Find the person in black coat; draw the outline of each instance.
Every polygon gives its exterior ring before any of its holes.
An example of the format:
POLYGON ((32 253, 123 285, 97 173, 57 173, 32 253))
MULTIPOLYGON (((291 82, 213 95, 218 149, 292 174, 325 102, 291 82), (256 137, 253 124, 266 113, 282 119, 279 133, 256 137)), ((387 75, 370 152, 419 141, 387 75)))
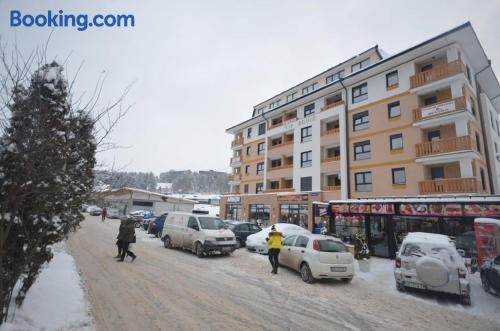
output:
POLYGON ((124 226, 122 232, 118 236, 118 241, 120 242, 122 251, 121 256, 118 262, 123 262, 126 254, 132 258, 132 262, 138 257, 132 252, 129 249, 131 243, 135 243, 136 239, 135 234, 135 226, 133 220, 129 216, 124 222, 124 226))
POLYGON ((126 219, 127 218, 123 217, 122 216, 119 228, 119 232, 117 236, 117 240, 116 243, 118 250, 118 254, 114 257, 117 259, 121 258, 122 252, 122 245, 119 239, 123 231, 126 219))

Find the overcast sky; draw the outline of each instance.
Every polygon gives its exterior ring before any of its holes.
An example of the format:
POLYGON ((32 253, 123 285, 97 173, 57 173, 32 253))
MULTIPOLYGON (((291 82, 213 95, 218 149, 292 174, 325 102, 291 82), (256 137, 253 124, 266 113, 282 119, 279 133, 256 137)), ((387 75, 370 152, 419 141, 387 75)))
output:
POLYGON ((0 34, 3 41, 12 44, 15 39, 22 51, 27 52, 45 41, 51 28, 9 28, 9 11, 15 9, 27 14, 46 13, 48 9, 75 14, 134 14, 135 28, 93 28, 81 33, 73 28, 56 28, 49 46, 49 56, 64 59, 70 55, 66 73, 71 77, 80 63, 84 63, 76 88, 77 93, 92 90, 100 73, 106 71, 108 75, 101 104, 115 100, 127 85, 137 80, 126 102, 135 105, 113 134, 113 141, 128 148, 112 150, 97 156, 101 162, 131 171, 152 171, 157 174, 170 169, 181 169, 230 171, 229 162, 231 136, 225 133, 225 129, 249 118, 254 105, 312 76, 377 44, 388 53, 393 54, 468 21, 472 24, 496 72, 500 74, 500 1, 311 1, 235 1, 183 1, 114 0, 46 1, 0 0, 0 34))

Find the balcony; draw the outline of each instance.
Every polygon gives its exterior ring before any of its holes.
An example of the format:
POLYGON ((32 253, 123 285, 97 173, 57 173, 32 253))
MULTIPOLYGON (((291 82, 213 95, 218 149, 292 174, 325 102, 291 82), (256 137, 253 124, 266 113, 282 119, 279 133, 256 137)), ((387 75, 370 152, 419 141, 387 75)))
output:
POLYGON ((288 188, 284 188, 270 189, 263 190, 264 193, 269 193, 286 192, 293 192, 294 190, 294 188, 292 187, 288 188))
POLYGON ((234 174, 229 176, 229 181, 239 181, 241 178, 241 174, 234 174))
POLYGON ((454 113, 467 110, 465 97, 462 96, 454 99, 419 108, 413 110, 414 122, 424 120, 454 113))
POLYGON ((230 165, 233 166, 241 164, 241 159, 243 159, 239 156, 235 156, 230 159, 230 165))
POLYGON ((275 118, 271 120, 276 122, 270 124, 268 129, 270 130, 281 126, 285 124, 287 121, 291 121, 292 120, 297 119, 297 113, 295 112, 291 113, 283 113, 280 118, 275 118))
POLYGON ((416 149, 416 157, 426 157, 440 154, 456 152, 465 151, 470 151, 475 149, 475 142, 471 136, 463 136, 457 137, 443 139, 436 141, 431 141, 418 144, 415 145, 416 149))
POLYGON ((243 145, 243 136, 242 138, 241 136, 233 140, 231 144, 231 148, 235 148, 235 147, 243 145))
POLYGON ((268 150, 272 150, 280 147, 288 145, 293 144, 293 137, 291 138, 282 138, 280 143, 275 144, 273 145, 269 144, 268 150))
POLYGON ((433 68, 416 74, 410 77, 410 85, 412 89, 422 86, 435 81, 461 73, 465 73, 465 66, 460 60, 456 60, 446 64, 440 65, 433 68))
POLYGON ((232 192, 224 192, 220 195, 239 195, 240 193, 240 191, 238 190, 236 190, 232 192))
POLYGON ((427 180, 419 182, 419 188, 420 194, 430 194, 463 193, 478 193, 480 185, 479 181, 474 177, 467 178, 455 178, 447 179, 431 180, 427 180))
POLYGON ((292 168, 293 167, 293 163, 289 164, 283 164, 279 166, 272 167, 268 167, 268 171, 270 171, 284 169, 292 168))
POLYGON ((335 185, 327 186, 329 185, 325 185, 321 187, 322 191, 338 191, 342 188, 341 187, 340 185, 335 185))
POLYGON ((321 160, 321 163, 326 163, 330 162, 339 161, 340 159, 340 155, 337 156, 327 157, 326 157, 321 160))
POLYGON ((340 100, 335 102, 334 102, 326 105, 321 108, 321 111, 325 111, 333 108, 337 106, 345 104, 346 103, 342 100, 340 100))
POLYGON ((326 130, 325 130, 321 132, 321 136, 333 135, 339 133, 339 128, 332 128, 334 129, 326 130))

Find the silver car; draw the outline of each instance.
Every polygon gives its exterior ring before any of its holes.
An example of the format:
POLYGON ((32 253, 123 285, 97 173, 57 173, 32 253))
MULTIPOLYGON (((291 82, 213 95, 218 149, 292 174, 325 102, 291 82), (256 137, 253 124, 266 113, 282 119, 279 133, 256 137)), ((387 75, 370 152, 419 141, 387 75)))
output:
POLYGON ((332 278, 341 279, 346 282, 350 282, 354 276, 354 259, 352 254, 348 252, 342 241, 334 237, 330 236, 315 234, 298 234, 286 237, 283 241, 283 245, 279 257, 279 261, 280 265, 284 265, 300 272, 303 282, 312 283, 317 279, 324 278, 332 278))

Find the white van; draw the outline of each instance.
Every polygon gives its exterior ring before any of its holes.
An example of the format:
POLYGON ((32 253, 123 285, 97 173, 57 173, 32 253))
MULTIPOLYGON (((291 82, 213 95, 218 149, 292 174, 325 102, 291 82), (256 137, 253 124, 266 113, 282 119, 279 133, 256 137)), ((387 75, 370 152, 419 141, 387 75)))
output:
POLYGON ((236 248, 236 242, 234 233, 228 229, 224 223, 217 217, 204 214, 200 214, 176 212, 172 212, 167 215, 162 233, 162 239, 166 248, 178 247, 192 251, 200 258, 207 254, 215 252, 219 252, 224 255, 232 253, 236 248))

